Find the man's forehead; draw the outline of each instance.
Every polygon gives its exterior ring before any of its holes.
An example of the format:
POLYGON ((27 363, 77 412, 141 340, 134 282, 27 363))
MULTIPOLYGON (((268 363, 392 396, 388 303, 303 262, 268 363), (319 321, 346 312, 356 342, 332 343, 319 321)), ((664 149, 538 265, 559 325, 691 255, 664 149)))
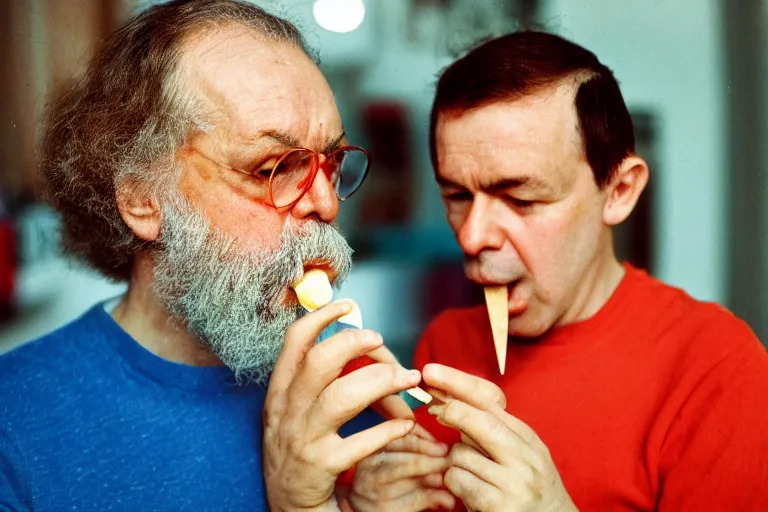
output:
POLYGON ((251 139, 257 133, 268 130, 287 134, 300 139, 310 138, 311 125, 325 125, 330 130, 341 130, 333 98, 324 79, 312 61, 301 49, 289 44, 272 41, 247 28, 235 26, 204 33, 187 41, 187 50, 182 59, 182 71, 189 86, 215 124, 225 129, 229 138, 251 139))
POLYGON ((436 131, 436 144, 440 178, 450 180, 471 178, 476 185, 483 188, 501 180, 515 181, 530 186, 562 181, 569 169, 569 165, 584 160, 583 146, 573 103, 573 92, 567 88, 556 87, 512 102, 500 102, 462 112, 448 112, 439 116, 436 131))

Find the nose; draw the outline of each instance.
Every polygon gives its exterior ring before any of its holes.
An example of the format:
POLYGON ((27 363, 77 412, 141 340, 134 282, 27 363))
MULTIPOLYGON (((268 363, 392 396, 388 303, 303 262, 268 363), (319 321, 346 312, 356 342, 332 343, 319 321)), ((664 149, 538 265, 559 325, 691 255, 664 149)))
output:
POLYGON ((485 194, 480 193, 475 196, 469 211, 457 232, 457 240, 464 253, 469 256, 476 256, 486 250, 500 250, 504 243, 504 233, 498 222, 498 216, 494 216, 493 208, 495 199, 485 194))
POLYGON ((291 210, 292 215, 298 219, 304 219, 310 217, 316 217, 327 223, 333 222, 337 217, 339 210, 339 203, 334 186, 329 179, 322 167, 325 158, 321 154, 318 162, 319 168, 309 189, 293 207, 291 210))

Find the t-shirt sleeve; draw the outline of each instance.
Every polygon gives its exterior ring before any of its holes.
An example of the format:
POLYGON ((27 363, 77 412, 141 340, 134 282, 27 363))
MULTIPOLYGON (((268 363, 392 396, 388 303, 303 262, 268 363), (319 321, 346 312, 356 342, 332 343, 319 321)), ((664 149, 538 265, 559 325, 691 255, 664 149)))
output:
POLYGON ((15 438, 9 428, 0 427, 0 512, 21 512, 32 511, 32 499, 30 487, 30 478, 27 472, 22 453, 15 438))
POLYGON ((768 511, 768 408, 764 405, 768 397, 768 354, 750 332, 738 341, 738 348, 713 365, 694 388, 680 409, 663 445, 660 462, 661 494, 658 508, 659 512, 725 511, 762 512, 768 511))

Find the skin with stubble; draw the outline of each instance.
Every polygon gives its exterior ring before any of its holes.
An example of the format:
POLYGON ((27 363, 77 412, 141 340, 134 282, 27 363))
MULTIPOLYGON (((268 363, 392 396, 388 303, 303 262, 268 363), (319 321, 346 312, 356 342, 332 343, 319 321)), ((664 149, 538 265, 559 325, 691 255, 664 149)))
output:
POLYGON ((465 269, 468 278, 482 285, 505 284, 509 290, 509 331, 511 336, 540 337, 551 328, 589 318, 600 309, 620 281, 624 271, 614 255, 610 228, 622 214, 614 205, 622 191, 610 185, 600 189, 586 160, 574 106, 575 84, 570 80, 513 102, 493 104, 460 113, 441 113, 437 125, 438 179, 449 222, 466 257, 465 269))
MULTIPOLYGON (((577 81, 570 79, 544 87, 513 101, 492 103, 469 110, 440 112, 436 123, 435 138, 437 162, 436 175, 446 209, 447 219, 466 257, 465 271, 469 279, 482 285, 507 285, 509 292, 509 335, 534 341, 552 329, 589 318, 603 306, 620 282, 625 271, 614 254, 611 228, 624 220, 631 212, 649 177, 645 161, 633 155, 625 158, 605 185, 599 188, 586 157, 574 103, 577 81)), ((506 400, 499 386, 445 365, 427 364, 422 371, 425 384, 442 399, 428 409, 441 423, 461 431, 463 441, 453 446, 446 457, 444 476, 435 469, 441 461, 436 447, 413 439, 410 447, 396 446, 359 466, 352 498, 364 510, 421 510, 424 504, 452 507, 429 480, 440 477, 446 489, 469 509, 490 512, 512 510, 573 512, 575 508, 546 447, 533 430, 505 410, 506 400)))

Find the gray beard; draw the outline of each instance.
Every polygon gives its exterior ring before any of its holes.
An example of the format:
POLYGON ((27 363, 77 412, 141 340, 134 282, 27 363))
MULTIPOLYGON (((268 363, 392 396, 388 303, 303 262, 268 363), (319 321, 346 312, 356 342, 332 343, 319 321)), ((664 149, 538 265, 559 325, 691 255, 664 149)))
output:
POLYGON ((155 293, 165 308, 203 345, 207 347, 228 367, 233 370, 238 382, 253 381, 263 385, 267 383, 281 349, 287 328, 303 314, 301 306, 285 304, 285 293, 291 283, 303 275, 305 263, 328 265, 338 273, 337 283, 343 282, 350 270, 352 250, 335 227, 320 221, 310 221, 297 230, 285 229, 278 250, 247 252, 240 248, 237 239, 213 227, 202 215, 179 199, 163 204, 163 225, 158 249, 154 254, 155 261, 153 287, 155 293))

